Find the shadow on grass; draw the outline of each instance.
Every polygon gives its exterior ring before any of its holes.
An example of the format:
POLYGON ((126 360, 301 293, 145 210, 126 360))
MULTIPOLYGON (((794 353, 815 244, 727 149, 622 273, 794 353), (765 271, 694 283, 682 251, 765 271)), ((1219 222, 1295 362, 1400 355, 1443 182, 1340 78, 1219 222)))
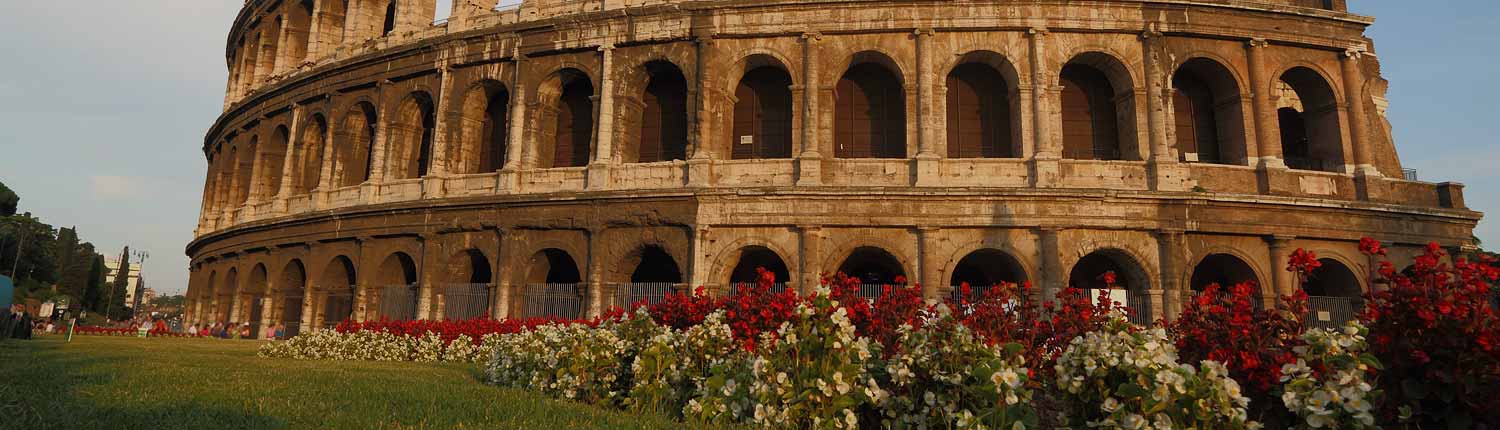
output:
POLYGON ((124 429, 205 428, 262 429, 286 428, 286 424, 280 420, 231 408, 193 402, 147 402, 155 393, 130 391, 129 387, 114 387, 117 377, 110 370, 133 366, 149 366, 153 363, 130 360, 120 355, 111 355, 70 353, 61 341, 8 341, 0 344, 0 395, 0 429, 124 429))

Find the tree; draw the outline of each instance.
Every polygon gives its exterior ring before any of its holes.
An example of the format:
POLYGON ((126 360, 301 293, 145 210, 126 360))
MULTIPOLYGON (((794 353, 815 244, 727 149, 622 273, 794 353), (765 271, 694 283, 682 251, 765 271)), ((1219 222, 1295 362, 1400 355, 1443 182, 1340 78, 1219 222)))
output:
POLYGON ((58 283, 60 292, 77 297, 82 291, 82 283, 73 284, 69 282, 73 280, 82 281, 82 276, 69 276, 76 267, 75 261, 79 259, 78 251, 79 243, 76 228, 59 228, 55 242, 53 254, 55 258, 54 265, 55 272, 53 277, 58 283))
POLYGON ((86 308, 97 313, 103 312, 105 307, 106 269, 102 255, 94 254, 90 259, 91 262, 87 277, 87 285, 83 297, 83 303, 86 308))
POLYGON ((130 313, 128 308, 124 305, 127 299, 127 289, 129 281, 130 265, 129 259, 130 253, 129 248, 127 245, 122 252, 120 261, 116 271, 112 286, 112 290, 106 311, 111 319, 118 320, 128 319, 130 313))
POLYGON ((29 213, 0 218, 0 273, 9 274, 14 280, 33 279, 43 284, 50 284, 56 280, 55 259, 55 248, 56 232, 51 226, 40 221, 29 213))
POLYGON ((19 200, 19 196, 13 191, 0 182, 0 217, 8 217, 16 214, 19 200))

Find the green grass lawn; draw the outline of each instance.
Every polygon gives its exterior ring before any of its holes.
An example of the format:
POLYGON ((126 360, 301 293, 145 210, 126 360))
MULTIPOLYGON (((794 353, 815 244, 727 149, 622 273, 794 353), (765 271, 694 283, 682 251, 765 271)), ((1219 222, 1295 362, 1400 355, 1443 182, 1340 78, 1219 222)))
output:
POLYGON ((484 385, 478 365, 365 362, 305 361, 260 358, 255 355, 260 341, 236 340, 76 336, 70 344, 57 335, 29 341, 0 341, 0 429, 403 429, 687 429, 667 417, 638 415, 581 404, 553 400, 536 394, 484 385))

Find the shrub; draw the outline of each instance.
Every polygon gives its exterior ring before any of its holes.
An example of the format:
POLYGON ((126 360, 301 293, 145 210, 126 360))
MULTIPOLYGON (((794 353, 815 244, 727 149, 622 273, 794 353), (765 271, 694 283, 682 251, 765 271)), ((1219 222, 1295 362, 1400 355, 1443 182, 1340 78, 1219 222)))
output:
POLYGON ((761 428, 850 429, 859 428, 860 416, 873 413, 867 407, 882 403, 887 395, 869 372, 880 352, 879 345, 857 335, 847 307, 832 299, 827 289, 821 287, 814 297, 798 304, 792 320, 783 323, 774 336, 769 336, 755 356, 727 362, 713 367, 708 378, 699 386, 697 399, 689 401, 683 414, 691 420, 718 425, 745 421, 761 428))
POLYGON ((981 428, 1004 429, 1037 427, 1038 419, 1032 404, 1032 391, 1029 385, 1031 372, 1026 368, 1021 345, 1014 343, 997 346, 985 344, 978 335, 954 318, 947 306, 937 306, 927 323, 914 328, 910 323, 899 326, 893 346, 898 352, 889 357, 883 369, 890 395, 883 405, 883 422, 890 428, 981 428))
POLYGON ((1241 385, 1250 401, 1251 416, 1264 422, 1278 423, 1290 419, 1272 392, 1281 384, 1283 366, 1296 360, 1294 349, 1304 344, 1300 337, 1305 330, 1303 318, 1307 311, 1305 293, 1299 290, 1293 296, 1283 297, 1279 308, 1256 309, 1255 283, 1242 283, 1224 290, 1217 284, 1209 285, 1190 302, 1178 319, 1166 325, 1182 360, 1190 363, 1209 360, 1221 363, 1228 369, 1229 375, 1241 385))
POLYGON ((1239 429, 1252 427, 1245 410, 1249 400, 1241 395, 1239 385, 1231 378, 1223 365, 1212 361, 1204 361, 1196 368, 1189 364, 1179 364, 1176 351, 1163 328, 1135 331, 1122 316, 1117 314, 1100 330, 1073 339, 1056 364, 1056 382, 1070 414, 1064 419, 1074 427, 1133 429, 1151 428, 1198 429, 1239 429))
MULTIPOLYGON (((1451 265, 1442 262, 1446 254, 1437 244, 1430 244, 1407 274, 1398 273, 1390 262, 1379 263, 1380 284, 1385 285, 1369 296, 1362 318, 1369 328, 1370 350, 1384 366, 1378 384, 1385 397, 1378 410, 1382 422, 1414 428, 1467 428, 1474 425, 1500 428, 1500 343, 1500 314, 1488 303, 1497 291, 1492 285, 1500 276, 1500 272, 1487 257, 1476 262, 1460 258, 1451 265)), ((1378 242, 1366 240, 1361 248, 1373 259, 1386 253, 1378 242)))
POLYGON ((695 388, 702 384, 710 369, 729 360, 738 360, 736 353, 742 350, 735 341, 732 330, 724 321, 724 313, 719 311, 708 315, 702 322, 683 331, 667 330, 655 336, 644 345, 632 364, 634 380, 626 404, 635 409, 675 415, 681 414, 688 401, 695 397, 695 388))
POLYGON ((1376 429, 1372 400, 1377 394, 1367 380, 1370 373, 1380 367, 1374 356, 1364 352, 1366 348, 1364 337, 1367 330, 1356 322, 1352 322, 1341 331, 1314 329, 1301 336, 1305 345, 1296 347, 1296 361, 1285 365, 1280 380, 1283 384, 1281 399, 1286 408, 1298 418, 1290 427, 1297 429, 1376 429))

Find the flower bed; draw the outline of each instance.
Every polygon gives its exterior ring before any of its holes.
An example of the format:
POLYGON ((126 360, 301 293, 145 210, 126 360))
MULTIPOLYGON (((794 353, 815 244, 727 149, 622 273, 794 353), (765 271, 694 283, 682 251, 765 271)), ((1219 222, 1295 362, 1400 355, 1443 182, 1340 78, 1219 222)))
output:
MULTIPOLYGON (((115 328, 91 326, 78 326, 74 328, 74 333, 80 335, 122 336, 138 336, 139 332, 137 328, 115 328)), ((185 333, 175 332, 164 329, 153 329, 147 332, 149 337, 207 337, 203 335, 192 335, 185 333)))
MULTIPOLYGON (((261 355, 297 358, 484 362, 492 383, 605 406, 667 413, 693 423, 771 428, 1258 428, 1463 428, 1500 423, 1500 317, 1487 301, 1500 274, 1491 261, 1440 263, 1442 250, 1433 246, 1409 275, 1395 273, 1388 262, 1361 318, 1340 330, 1308 330, 1306 295, 1299 291, 1268 309, 1257 309, 1254 284, 1206 287, 1178 319, 1151 327, 1132 326, 1125 318, 1131 310, 1073 288, 1060 291, 1055 302, 1035 303, 1030 285, 999 285, 976 297, 966 285, 952 302, 928 304, 920 300, 920 287, 892 287, 870 302, 855 296, 858 280, 829 276, 812 296, 770 292, 774 279, 763 271, 761 281, 720 299, 697 291, 628 311, 616 309, 593 321, 493 321, 348 323, 265 346, 261 355)), ((1304 277, 1318 266, 1316 254, 1298 249, 1287 269, 1304 277)), ((1374 260, 1385 252, 1377 242, 1365 241, 1361 246, 1374 260)))

